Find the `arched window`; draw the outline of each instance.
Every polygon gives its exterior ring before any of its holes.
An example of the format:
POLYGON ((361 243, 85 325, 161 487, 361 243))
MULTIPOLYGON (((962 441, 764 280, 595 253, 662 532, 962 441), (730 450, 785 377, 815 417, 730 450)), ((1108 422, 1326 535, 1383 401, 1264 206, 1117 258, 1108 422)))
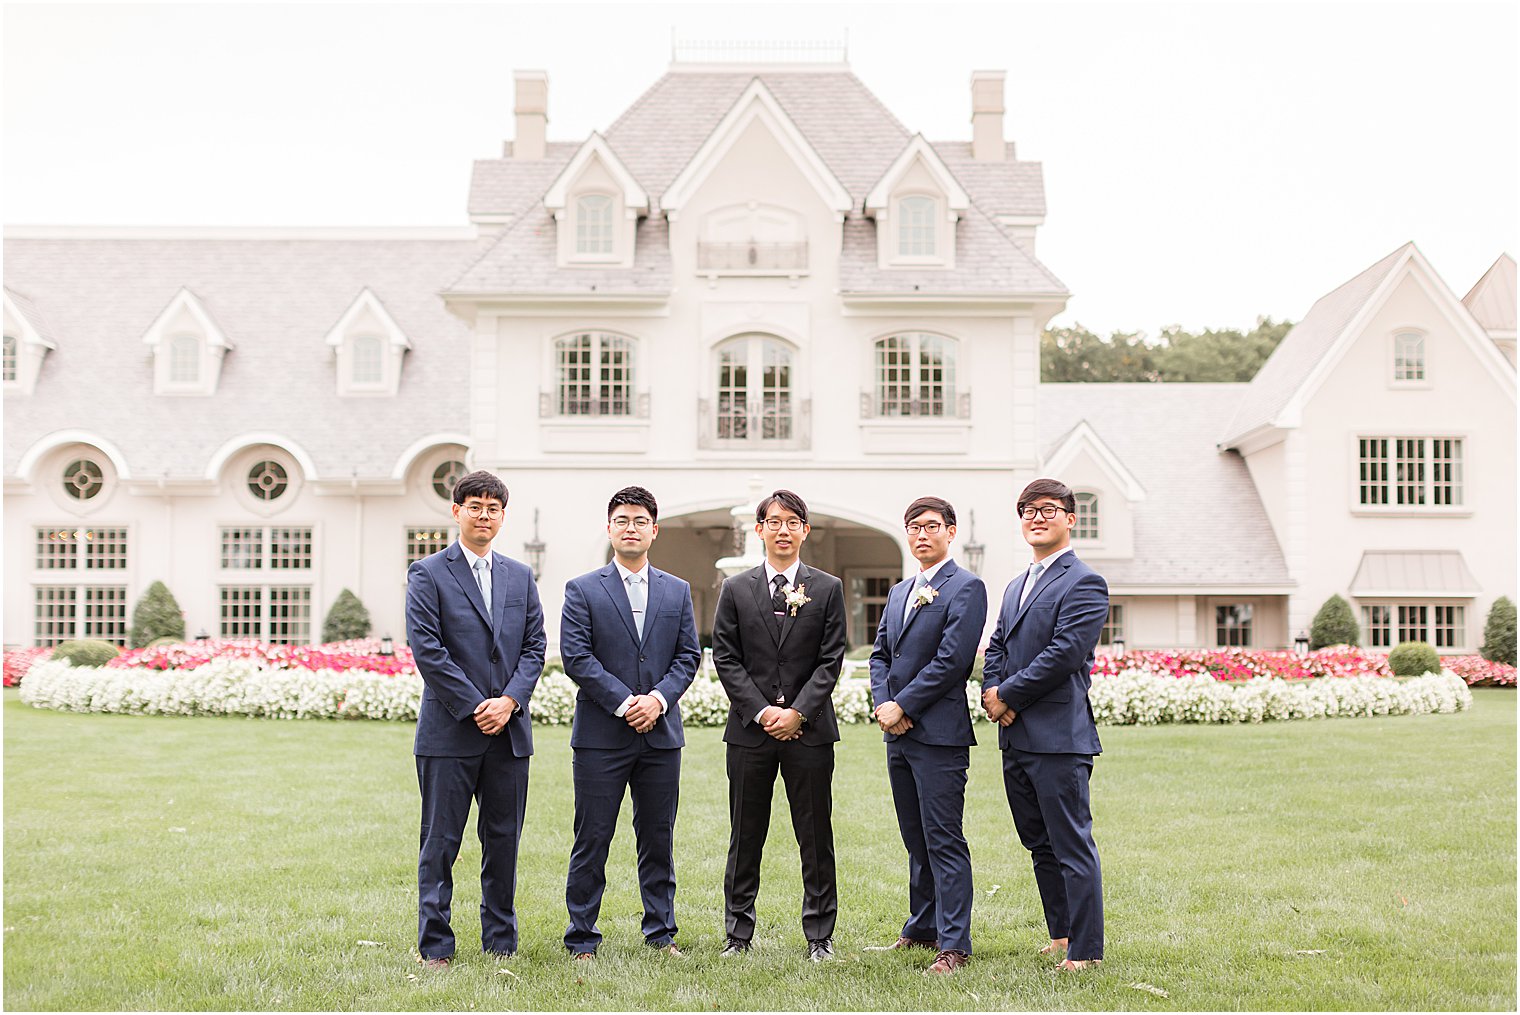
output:
POLYGON ((357 385, 379 384, 383 379, 383 340, 377 335, 358 335, 352 341, 352 382, 357 385))
POLYGON ((200 380, 200 339, 194 335, 179 334, 172 337, 169 346, 170 359, 169 368, 169 378, 171 383, 180 384, 194 384, 200 380))
POLYGON ((1394 350, 1393 377, 1395 381, 1422 381, 1426 379, 1425 358, 1425 343, 1424 336, 1417 332, 1401 332, 1394 336, 1394 350))
POLYGON ((958 342, 953 339, 933 334, 907 333, 880 339, 875 343, 876 409, 878 416, 943 416, 955 414, 956 356, 958 342))
POLYGON ((576 202, 576 254, 613 254, 612 198, 606 195, 592 194, 579 197, 576 202))
POLYGON ((792 352, 781 340, 752 334, 734 339, 719 347, 717 354, 716 401, 716 438, 727 441, 789 441, 794 435, 792 352))
POLYGON ((18 356, 18 341, 15 335, 5 334, 3 338, 3 381, 10 382, 17 380, 18 356))
POLYGON ((567 336, 556 341, 557 383, 556 403, 558 415, 579 416, 629 416, 633 414, 633 341, 623 336, 593 332, 567 336))
POLYGON ((1074 539, 1095 540, 1100 539, 1099 496, 1094 492, 1076 492, 1075 497, 1077 522, 1072 534, 1074 539))
POLYGON ((925 196, 909 196, 901 199, 898 208, 898 235, 899 239, 898 252, 900 256, 923 257, 932 257, 936 255, 935 232, 935 200, 925 196))

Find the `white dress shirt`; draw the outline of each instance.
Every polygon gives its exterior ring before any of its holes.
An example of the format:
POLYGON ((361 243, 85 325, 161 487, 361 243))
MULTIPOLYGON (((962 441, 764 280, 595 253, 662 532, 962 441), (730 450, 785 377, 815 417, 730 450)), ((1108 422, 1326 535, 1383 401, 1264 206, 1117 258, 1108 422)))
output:
MULTIPOLYGON (((937 575, 951 558, 947 556, 929 568, 920 570, 926 585, 931 585, 937 575)), ((904 609, 904 622, 911 613, 915 597, 914 593, 916 589, 910 586, 909 594, 904 609)), ((917 576, 913 579, 916 585, 917 576)))
MULTIPOLYGON (((795 561, 784 571, 777 571, 767 559, 764 565, 767 584, 773 591, 775 577, 779 574, 784 576, 786 580, 784 588, 791 589, 795 587, 795 581, 800 568, 800 558, 795 561)), ((755 722, 761 722, 765 710, 772 706, 768 705, 755 715, 755 722)))
MULTIPOLYGON (((1040 561, 1030 563, 1029 569, 1033 568, 1036 563, 1043 565, 1040 576, 1041 578, 1054 565, 1061 555, 1071 551, 1072 547, 1068 544, 1067 546, 1040 561)), ((1028 571, 1026 570, 1025 586, 1021 593, 1019 608, 1021 609, 1028 600, 1033 591, 1034 585, 1038 584, 1038 578, 1033 582, 1028 581, 1027 577, 1028 571)))

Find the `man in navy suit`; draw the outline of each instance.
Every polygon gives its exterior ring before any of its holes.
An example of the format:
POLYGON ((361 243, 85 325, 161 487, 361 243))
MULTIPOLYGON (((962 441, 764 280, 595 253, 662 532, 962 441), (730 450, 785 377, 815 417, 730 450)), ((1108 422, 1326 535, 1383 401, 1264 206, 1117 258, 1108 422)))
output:
POLYGON ((909 854, 909 917, 891 950, 922 948, 938 952, 927 974, 952 974, 971 958, 972 874, 969 849, 962 826, 970 747, 976 743, 967 707, 966 689, 986 618, 987 596, 983 581, 951 560, 948 552, 957 528, 954 507, 940 497, 922 497, 910 504, 904 516, 911 551, 921 565, 917 574, 893 587, 888 596, 870 660, 873 713, 887 741, 888 774, 902 838, 909 854))
POLYGON ((518 937, 514 903, 517 857, 525 809, 532 740, 528 702, 542 672, 546 647, 541 608, 530 568, 490 549, 502 525, 509 491, 495 474, 478 470, 460 479, 454 489, 452 511, 461 531, 456 543, 411 565, 407 576, 406 619, 408 642, 424 682, 414 747, 422 802, 419 868, 419 953, 427 968, 447 968, 456 948, 450 922, 453 865, 460 849, 472 797, 478 801, 478 832, 482 847, 480 916, 484 952, 504 957, 516 952, 518 937))
POLYGON ((1020 841, 1030 851, 1050 938, 1042 953, 1066 952, 1060 968, 1075 971, 1101 960, 1104 951, 1100 860, 1093 836, 1088 789, 1094 756, 1102 752, 1088 698, 1093 653, 1108 613, 1108 591, 1104 579, 1076 557, 1069 544, 1076 519, 1074 494, 1063 482, 1039 478, 1026 487, 1017 503, 1024 538, 1033 549, 1033 564, 1006 589, 996 628, 985 654, 983 705, 989 718, 998 723, 1006 793, 1020 841))
POLYGON ((647 553, 658 534, 658 507, 652 493, 635 485, 616 492, 608 504, 608 533, 614 552, 614 562, 566 583, 560 644, 566 674, 579 686, 572 730, 575 838, 569 864, 565 899, 570 919, 563 943, 576 959, 592 959, 602 938, 596 923, 606 882, 605 864, 624 794, 631 789, 645 943, 675 957, 681 954, 675 944, 673 837, 684 736, 678 701, 691 684, 701 657, 688 582, 650 566, 647 553))

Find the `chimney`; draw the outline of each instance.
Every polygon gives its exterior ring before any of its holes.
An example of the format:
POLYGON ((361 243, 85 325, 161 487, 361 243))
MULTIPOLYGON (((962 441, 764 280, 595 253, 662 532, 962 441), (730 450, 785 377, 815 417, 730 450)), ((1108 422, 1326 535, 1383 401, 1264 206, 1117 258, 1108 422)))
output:
POLYGON ((519 70, 514 73, 515 97, 515 136, 512 150, 514 160, 540 160, 545 156, 547 113, 547 75, 544 71, 519 70))
POLYGON ((974 71, 971 77, 973 138, 972 152, 974 161, 1000 162, 1005 160, 1005 148, 1003 128, 1005 71, 974 71))

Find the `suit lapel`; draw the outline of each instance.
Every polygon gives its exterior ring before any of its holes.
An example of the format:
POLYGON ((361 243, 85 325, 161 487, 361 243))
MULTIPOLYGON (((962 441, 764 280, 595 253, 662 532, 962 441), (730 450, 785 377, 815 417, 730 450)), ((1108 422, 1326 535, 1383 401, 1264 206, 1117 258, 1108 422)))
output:
POLYGON ((645 611, 645 620, 643 630, 643 636, 640 640, 641 645, 649 636, 666 584, 666 577, 664 573, 656 570, 652 565, 647 565, 646 572, 649 585, 645 611))
POLYGON ((771 603, 771 588, 766 580, 766 571, 763 564, 750 573, 761 624, 779 646, 780 626, 776 623, 771 603))
MULTIPOLYGON (((795 622, 794 611, 790 607, 783 613, 777 645, 779 649, 785 640, 795 622)), ((796 581, 793 585, 793 589, 801 587, 806 595, 806 586, 810 583, 811 573, 805 564, 799 564, 796 581)), ((799 610, 805 608, 800 606, 799 610)))
POLYGON ((493 623, 486 609, 480 588, 475 579, 469 563, 465 559, 464 551, 456 541, 452 546, 447 559, 449 569, 460 586, 462 592, 475 608, 479 616, 489 626, 493 623))
MULTIPOLYGON (((935 589, 937 593, 949 579, 955 574, 958 569, 953 560, 946 560, 944 564, 936 574, 935 578, 929 583, 928 587, 935 589)), ((915 607, 908 611, 906 619, 902 623, 902 634, 906 633, 907 628, 911 625, 921 611, 923 607, 915 607)), ((906 583, 908 597, 913 594, 914 583, 917 575, 906 583)), ((901 602, 898 607, 900 611, 905 607, 901 602)))
POLYGON ((911 590, 913 579, 908 579, 897 584, 890 590, 885 608, 887 612, 887 629, 889 646, 895 650, 905 628, 904 612, 906 599, 911 590))
POLYGON ((508 575, 507 558, 493 551, 491 572, 492 578, 491 588, 492 608, 492 633, 499 629, 508 595, 508 575))
MULTIPOLYGON (((614 606, 616 611, 623 621, 631 639, 637 644, 639 640, 637 629, 632 617, 631 604, 628 598, 625 585, 615 564, 610 564, 601 571, 600 579, 604 589, 614 606)), ((646 604, 646 630, 648 623, 648 604, 646 604)))
MULTIPOLYGON (((1017 612, 1014 621, 1014 627, 1018 624, 1028 609, 1050 584, 1057 580, 1062 575, 1075 559, 1071 551, 1064 552, 1056 563, 1045 569, 1036 582, 1034 589, 1017 612)), ((1027 583, 1027 571, 1025 580, 1027 583)))

